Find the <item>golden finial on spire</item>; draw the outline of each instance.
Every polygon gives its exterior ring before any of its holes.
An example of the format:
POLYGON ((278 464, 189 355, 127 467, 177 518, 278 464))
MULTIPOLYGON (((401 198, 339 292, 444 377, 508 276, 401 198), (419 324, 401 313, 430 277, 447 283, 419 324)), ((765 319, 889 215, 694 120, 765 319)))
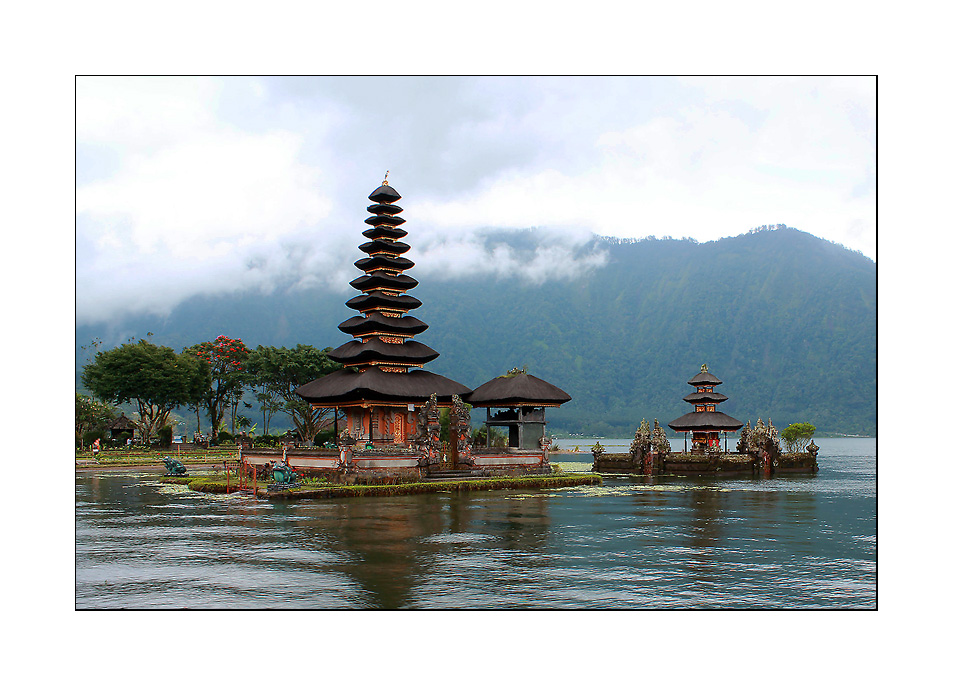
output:
POLYGON ((389 174, 389 170, 385 172, 385 175, 382 185, 389 185, 387 179, 387 178, 389 174))

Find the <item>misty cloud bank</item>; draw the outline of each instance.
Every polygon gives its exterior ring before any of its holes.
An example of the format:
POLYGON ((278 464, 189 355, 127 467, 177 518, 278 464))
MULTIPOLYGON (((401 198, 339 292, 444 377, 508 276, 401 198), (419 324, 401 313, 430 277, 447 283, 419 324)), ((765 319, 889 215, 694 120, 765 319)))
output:
POLYGON ((871 79, 417 78, 81 78, 77 80, 76 303, 78 324, 91 323, 139 313, 167 314, 189 296, 321 287, 347 292, 365 225, 367 197, 389 169, 391 183, 402 193, 415 277, 442 280, 464 277, 521 278, 534 282, 583 277, 606 259, 592 236, 640 237, 652 234, 712 240, 780 219, 874 257, 874 87, 871 79), (380 107, 380 92, 388 92, 388 107, 380 107))
MULTIPOLYGON (((278 242, 251 244, 218 242, 216 253, 192 260, 188 256, 157 259, 147 256, 130 256, 102 269, 92 257, 79 271, 86 282, 77 294, 77 323, 81 325, 102 322, 137 314, 169 315, 177 305, 197 294, 218 295, 289 290, 325 289, 350 297, 349 281, 363 273, 352 264, 365 256, 356 246, 365 240, 360 234, 363 225, 354 230, 350 240, 334 232, 322 237, 322 231, 286 238, 278 242), (116 288, 121 283, 135 283, 137 288, 116 288)), ((539 285, 549 280, 578 279, 605 265, 607 253, 591 236, 567 238, 565 232, 534 229, 510 232, 484 231, 444 236, 407 237, 413 249, 406 255, 416 263, 409 272, 414 278, 441 281, 483 276, 496 279, 516 279, 539 285), (514 236, 520 240, 515 244, 506 240, 514 236)), ((90 254, 85 246, 77 254, 90 254)))

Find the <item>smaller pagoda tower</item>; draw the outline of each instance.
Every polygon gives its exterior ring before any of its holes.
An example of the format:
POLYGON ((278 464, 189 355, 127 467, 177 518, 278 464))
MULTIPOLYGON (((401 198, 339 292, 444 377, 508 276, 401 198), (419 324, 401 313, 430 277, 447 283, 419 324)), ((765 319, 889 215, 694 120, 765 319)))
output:
POLYGON ((707 364, 702 364, 700 372, 687 382, 696 390, 683 398, 684 401, 693 405, 695 410, 670 422, 668 426, 676 431, 686 433, 690 431, 692 435, 692 447, 693 451, 709 448, 720 448, 719 432, 736 431, 742 427, 742 422, 715 409, 718 405, 728 399, 724 394, 714 391, 714 387, 724 383, 708 371, 707 364))

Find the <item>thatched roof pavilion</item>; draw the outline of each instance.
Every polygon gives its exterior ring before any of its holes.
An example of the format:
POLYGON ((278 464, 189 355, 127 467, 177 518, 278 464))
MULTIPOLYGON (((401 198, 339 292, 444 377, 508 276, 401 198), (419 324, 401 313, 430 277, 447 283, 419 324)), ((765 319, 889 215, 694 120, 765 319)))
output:
POLYGON ((116 438, 123 433, 132 433, 134 434, 138 427, 134 422, 122 413, 119 417, 112 421, 106 426, 111 438, 116 438))
POLYGON ((500 376, 481 385, 462 398, 473 407, 487 407, 486 425, 488 442, 491 427, 505 427, 508 431, 508 446, 513 449, 536 450, 540 448, 540 441, 545 435, 545 407, 557 407, 572 399, 566 392, 543 380, 528 374, 523 370, 513 369, 508 374, 500 376), (491 408, 505 408, 496 414, 491 416, 491 408))
POLYGON ((521 371, 513 370, 509 374, 497 377, 481 385, 462 399, 476 407, 558 406, 571 400, 571 396, 557 387, 541 379, 521 371))

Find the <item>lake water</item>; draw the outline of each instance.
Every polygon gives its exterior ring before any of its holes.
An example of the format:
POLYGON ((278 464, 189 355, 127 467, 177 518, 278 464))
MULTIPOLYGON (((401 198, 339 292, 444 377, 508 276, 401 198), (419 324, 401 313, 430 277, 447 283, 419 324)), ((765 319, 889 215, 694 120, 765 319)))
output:
MULTIPOLYGON (((403 497, 287 502, 254 501, 238 495, 206 495, 159 483, 157 474, 121 472, 76 475, 76 608, 334 609, 339 608, 577 608, 600 609, 684 608, 700 609, 877 608, 876 443, 875 439, 818 439, 820 473, 762 479, 605 477, 603 485, 538 492, 441 493, 403 497)), ((566 468, 587 469, 590 455, 565 453, 555 458, 566 468)))

